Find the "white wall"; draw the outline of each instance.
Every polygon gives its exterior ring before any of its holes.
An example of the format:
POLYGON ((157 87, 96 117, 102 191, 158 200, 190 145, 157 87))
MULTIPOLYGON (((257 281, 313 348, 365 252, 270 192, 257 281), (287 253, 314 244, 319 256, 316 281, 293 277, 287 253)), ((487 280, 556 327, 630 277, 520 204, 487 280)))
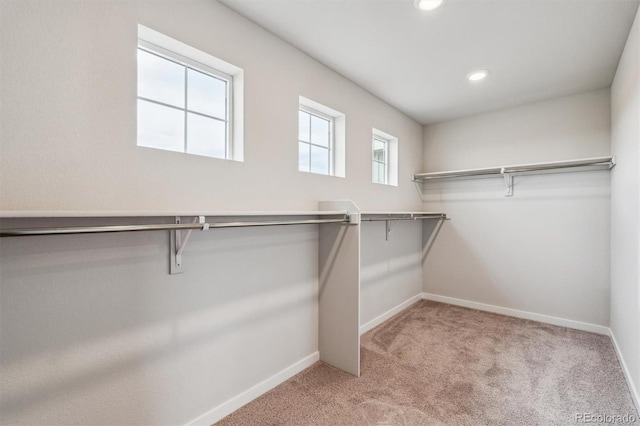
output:
POLYGON ((384 221, 370 222, 364 221, 362 225, 361 235, 360 322, 361 327, 408 300, 421 294, 422 290, 422 221, 391 221, 392 228, 389 241, 385 240, 386 226, 384 221))
MULTIPOLYGON (((609 324, 609 269, 610 177, 607 171, 515 177, 514 197, 504 197, 505 186, 501 177, 424 184, 425 210, 444 211, 453 219, 444 224, 424 263, 424 291, 428 293, 604 326, 609 324)), ((424 171, 439 171, 610 155, 609 91, 605 89, 432 125, 425 128, 424 171)))
MULTIPOLYGON (((40 1, 0 2, 1 127, 0 184, 2 210, 129 211, 316 210, 318 200, 347 198, 370 210, 417 210, 421 201, 409 177, 420 169, 423 127, 353 84, 215 1, 40 1), (241 163, 136 147, 136 34, 138 22, 245 69, 245 161, 241 163), (297 172, 297 107, 300 94, 347 114, 347 166, 345 179, 297 172), (400 179, 398 188, 371 184, 371 130, 372 126, 399 137, 400 179)), ((318 232, 316 226, 283 228, 219 230, 193 234, 184 255, 185 274, 168 276, 168 233, 35 237, 0 240, 0 373, 1 379, 0 424, 180 424, 192 420, 318 350, 318 232)), ((4 220, 2 226, 82 225, 93 220, 4 220)))
MULTIPOLYGON (((4 238, 0 240, 0 315, 1 330, 0 371, 1 378, 0 424, 184 424, 318 350, 318 262, 317 226, 295 226, 284 230, 273 228, 220 229, 192 235, 184 255, 185 273, 178 275, 168 275, 169 244, 167 232, 152 233, 4 238)), ((43 226, 45 220, 12 223, 12 225, 43 226)))
POLYGON ((422 126, 298 50, 215 1, 203 0, 173 1, 135 1, 30 0, 2 2, 1 45, 2 148, 0 182, 3 210, 199 211, 234 210, 315 210, 319 199, 352 199, 363 209, 417 209, 421 204, 409 177, 420 168, 422 145, 422 126), (242 163, 136 147, 136 50, 138 22, 244 69, 245 75, 245 159, 242 163), (346 114, 347 150, 346 179, 297 172, 297 108, 300 94, 346 114), (371 129, 375 127, 399 138, 400 174, 398 187, 371 184, 371 129))
POLYGON ((611 221, 611 328, 626 366, 629 379, 633 384, 636 402, 640 407, 640 304, 640 59, 640 12, 638 12, 623 54, 620 61, 611 90, 612 138, 612 153, 618 157, 618 165, 612 170, 611 221))

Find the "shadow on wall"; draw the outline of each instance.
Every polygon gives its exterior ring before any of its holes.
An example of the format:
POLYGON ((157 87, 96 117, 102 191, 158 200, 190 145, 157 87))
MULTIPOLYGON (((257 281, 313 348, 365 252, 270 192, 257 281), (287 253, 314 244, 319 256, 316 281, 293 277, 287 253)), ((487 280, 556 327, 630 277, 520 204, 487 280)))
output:
POLYGON ((423 222, 422 233, 422 265, 426 261, 427 257, 431 250, 439 234, 442 227, 447 220, 426 220, 423 222))
POLYGON ((499 288, 498 280, 487 266, 486 261, 478 252, 456 229, 450 221, 440 221, 424 230, 425 242, 423 253, 423 268, 424 292, 469 300, 481 301, 489 299, 492 303, 507 306, 512 302, 499 288))
MULTIPOLYGON (((392 221, 389 240, 386 240, 386 225, 384 221, 374 222, 362 221, 361 286, 365 286, 387 283, 394 279, 402 278, 406 274, 416 270, 421 276, 420 245, 420 236, 414 237, 413 233, 422 228, 422 221, 392 221), (414 229, 414 225, 419 226, 414 229)), ((394 287, 402 283, 395 282, 394 287)))
POLYGON ((362 274, 361 279, 370 287, 374 287, 378 284, 383 284, 388 283, 390 279, 397 279, 405 274, 410 273, 421 267, 420 257, 414 255, 407 258, 400 258, 390 259, 390 260, 388 265, 373 265, 367 268, 362 268, 362 274))
POLYGON ((168 236, 167 232, 13 238, 0 240, 1 316, 1 374, 3 383, 0 407, 3 419, 18 418, 20 411, 69 395, 82 394, 84 389, 110 385, 113 380, 131 374, 145 365, 194 351, 195 347, 222 341, 227 345, 234 335, 249 330, 253 333, 270 323, 281 323, 289 317, 313 327, 312 311, 317 299, 317 226, 301 226, 284 232, 271 229, 225 229, 193 234, 185 255, 186 273, 179 275, 168 275, 168 236))

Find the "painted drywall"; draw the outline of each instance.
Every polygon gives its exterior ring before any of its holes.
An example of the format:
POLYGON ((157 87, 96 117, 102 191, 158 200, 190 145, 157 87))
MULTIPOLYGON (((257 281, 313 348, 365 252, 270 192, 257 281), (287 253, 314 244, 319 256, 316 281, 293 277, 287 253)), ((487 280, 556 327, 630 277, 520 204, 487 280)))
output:
MULTIPOLYGON (((185 424, 318 350, 318 226, 298 226, 285 228, 220 229, 193 233, 184 254, 185 273, 169 276, 169 236, 166 232, 121 234, 4 238, 0 240, 0 343, 0 374, 1 378, 0 424, 185 424)), ((11 221, 11 225, 43 226, 49 221, 11 221)), ((64 226, 72 221, 56 221, 64 226)))
POLYGON ((612 153, 618 157, 618 163, 612 172, 611 183, 612 187, 611 202, 611 329, 616 341, 635 395, 636 403, 640 406, 640 234, 640 11, 636 18, 619 64, 611 90, 612 140, 612 153))
MULTIPOLYGON (((501 177, 424 184, 425 210, 446 211, 451 220, 444 223, 423 265, 424 292, 432 294, 604 326, 609 325, 609 281, 610 171, 597 171, 521 176, 515 176, 514 197, 505 197, 505 185, 501 177)), ((609 91, 605 89, 433 125, 425 127, 424 165, 427 172, 561 160, 610 155, 610 118, 609 91)))
POLYGON ((163 1, 67 1, 31 0, 23 1, 3 1, 0 26, 2 121, 2 154, 0 158, 0 185, 3 210, 162 211, 316 210, 319 199, 352 199, 364 210, 417 210, 421 202, 409 177, 420 168, 422 147, 422 126, 323 65, 219 3, 211 0, 163 1), (138 23, 242 68, 245 76, 244 162, 227 161, 136 146, 136 52, 138 23), (298 172, 297 112, 300 95, 346 114, 346 179, 298 172), (371 183, 371 132, 374 127, 399 138, 399 185, 395 187, 371 183))
POLYGON ((389 241, 385 238, 386 226, 384 221, 374 222, 362 222, 361 241, 360 326, 365 325, 384 313, 409 300, 421 294, 422 290, 422 221, 390 221, 391 231, 389 241))

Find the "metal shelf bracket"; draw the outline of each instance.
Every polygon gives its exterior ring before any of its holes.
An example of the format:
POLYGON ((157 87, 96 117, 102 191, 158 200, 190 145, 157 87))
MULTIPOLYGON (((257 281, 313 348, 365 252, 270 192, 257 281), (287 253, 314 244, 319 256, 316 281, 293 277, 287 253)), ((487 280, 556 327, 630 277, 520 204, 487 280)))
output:
MULTIPOLYGON (((170 274, 178 274, 184 272, 182 259, 182 255, 191 234, 192 230, 189 229, 184 231, 178 230, 171 232, 170 263, 170 274)), ((198 216, 193 219, 191 223, 203 225, 201 230, 204 231, 209 229, 209 224, 205 222, 205 216, 198 216)), ((175 223, 179 224, 183 222, 180 216, 175 216, 175 223)))
POLYGON ((413 213, 410 213, 408 217, 402 219, 398 219, 390 218, 386 220, 385 221, 386 226, 385 239, 386 241, 390 241, 392 226, 392 221, 398 222, 400 220, 413 220, 415 221, 417 219, 413 213))
POLYGON ((509 197, 513 196, 513 175, 506 172, 503 167, 501 173, 503 174, 505 182, 506 188, 506 192, 505 197, 509 197))

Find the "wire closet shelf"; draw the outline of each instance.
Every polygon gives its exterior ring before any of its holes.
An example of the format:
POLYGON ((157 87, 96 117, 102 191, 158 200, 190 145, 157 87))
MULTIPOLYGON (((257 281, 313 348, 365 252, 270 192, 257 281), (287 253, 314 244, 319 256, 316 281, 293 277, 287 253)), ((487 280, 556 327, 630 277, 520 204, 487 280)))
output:
POLYGON ((595 170, 610 169, 615 166, 615 157, 610 156, 606 157, 600 157, 561 161, 517 165, 497 167, 469 169, 427 173, 419 173, 414 175, 414 182, 442 179, 494 175, 505 175, 523 173, 558 171, 567 170, 565 171, 580 170, 595 170))
POLYGON ((552 173, 560 172, 579 171, 609 170, 615 166, 615 157, 609 156, 607 157, 600 157, 561 161, 515 165, 510 166, 470 169, 459 170, 428 173, 419 173, 414 175, 413 182, 417 184, 440 180, 459 178, 486 176, 503 176, 506 186, 506 193, 505 195, 509 197, 513 195, 513 177, 518 175, 527 174, 552 173))

